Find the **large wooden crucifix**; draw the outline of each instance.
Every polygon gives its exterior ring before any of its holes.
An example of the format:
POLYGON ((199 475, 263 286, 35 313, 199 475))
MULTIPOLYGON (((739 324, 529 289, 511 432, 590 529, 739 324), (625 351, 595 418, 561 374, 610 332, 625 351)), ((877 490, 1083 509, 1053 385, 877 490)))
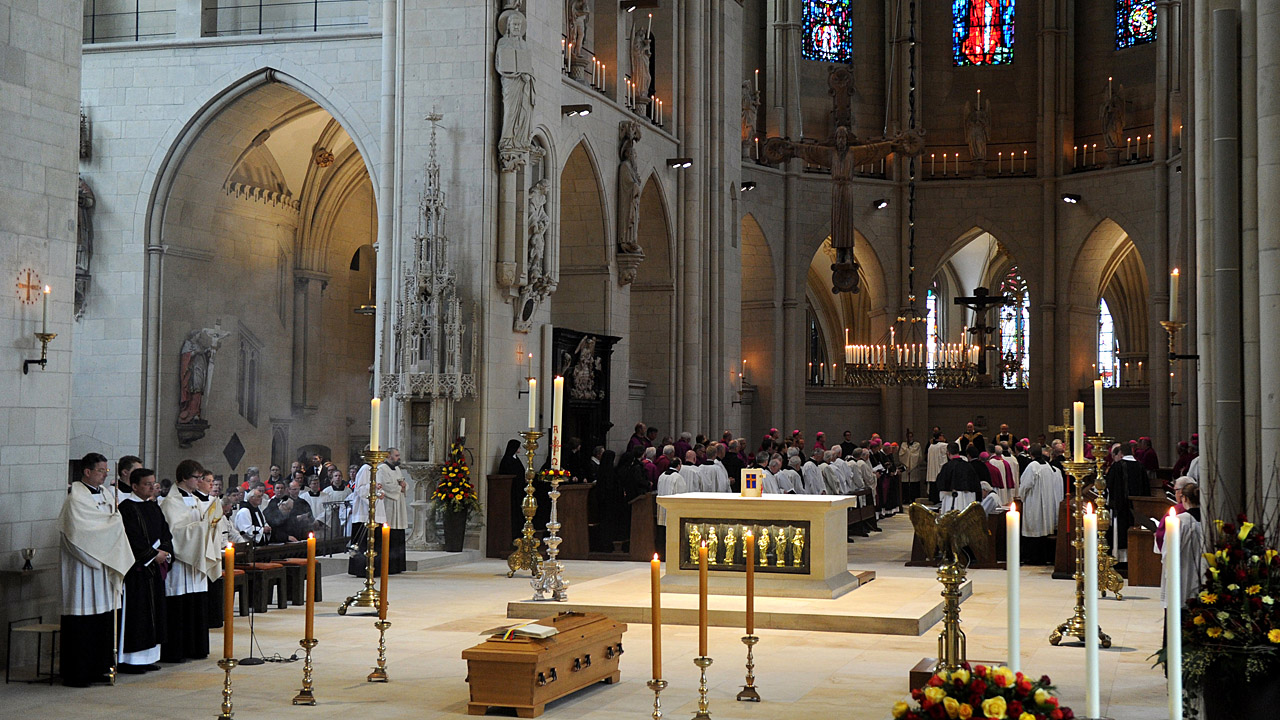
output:
POLYGON ((828 78, 829 92, 833 99, 832 124, 835 130, 826 142, 796 141, 780 137, 769 137, 762 146, 763 158, 772 165, 799 157, 812 164, 830 168, 832 185, 831 216, 831 244, 836 253, 836 262, 831 265, 833 293, 858 292, 858 263, 854 260, 855 228, 853 223, 855 195, 852 179, 856 168, 883 159, 895 151, 917 156, 922 151, 923 142, 919 133, 913 130, 874 142, 860 142, 851 129, 851 98, 853 86, 852 74, 847 67, 839 66, 830 69, 828 78))
MULTIPOLYGON (((990 308, 1012 305, 1014 300, 1010 297, 1002 294, 993 296, 988 288, 982 287, 976 287, 973 296, 954 298, 954 304, 962 306, 974 311, 974 324, 969 327, 969 333, 976 335, 975 340, 980 349, 978 365, 979 376, 987 373, 986 353, 988 336, 994 334, 997 328, 987 324, 987 312, 990 308)), ((967 343, 969 338, 962 338, 963 342, 967 343)))

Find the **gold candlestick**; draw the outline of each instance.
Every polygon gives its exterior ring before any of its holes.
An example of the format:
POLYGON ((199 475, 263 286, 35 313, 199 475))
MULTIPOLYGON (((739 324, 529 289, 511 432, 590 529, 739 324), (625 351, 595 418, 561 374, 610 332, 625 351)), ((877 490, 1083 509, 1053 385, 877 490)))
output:
POLYGON ((1103 471, 1104 461, 1112 439, 1105 436, 1096 435, 1087 437, 1094 449, 1095 480, 1094 487, 1097 500, 1099 561, 1098 573, 1099 587, 1103 595, 1110 590, 1118 600, 1123 600, 1124 579, 1115 568, 1118 561, 1111 552, 1109 535, 1112 519, 1104 494, 1106 490, 1107 484, 1103 471))
POLYGON ((661 720, 663 716, 660 699, 661 692, 668 686, 668 682, 658 678, 654 678, 647 682, 647 686, 654 692, 654 698, 653 709, 651 715, 652 720, 661 720))
POLYGON ((736 697, 736 701, 760 702, 761 698, 754 683, 754 669, 753 648, 759 641, 759 637, 752 635, 747 635, 740 638, 747 647, 746 670, 746 684, 736 697))
POLYGON ((376 666, 367 678, 367 682, 388 682, 388 676, 386 670, 386 650, 385 635, 386 629, 390 627, 391 622, 386 620, 380 620, 374 623, 379 632, 378 655, 376 666))
POLYGON ((376 548, 374 528, 376 521, 377 483, 376 476, 378 465, 388 458, 388 452, 380 450, 365 450, 361 456, 370 467, 370 474, 368 496, 368 514, 365 530, 367 542, 366 553, 366 575, 364 587, 356 594, 347 598, 338 608, 338 615, 345 615, 350 606, 376 609, 379 605, 379 594, 374 582, 374 568, 378 553, 376 548))
POLYGON ((222 692, 221 714, 218 716, 219 720, 231 720, 234 716, 232 697, 231 674, 232 669, 238 665, 238 660, 231 658, 222 658, 217 663, 219 668, 223 670, 225 674, 222 692))
MULTIPOLYGON (((1072 616, 1056 628, 1050 635, 1049 640, 1052 645, 1057 646, 1065 636, 1074 636, 1083 643, 1085 639, 1084 586, 1085 579, 1083 517, 1086 502, 1084 496, 1084 479, 1094 467, 1094 462, 1079 462, 1069 461, 1062 464, 1074 480, 1075 496, 1075 506, 1072 519, 1074 528, 1072 545, 1075 551, 1075 571, 1073 577, 1076 583, 1076 601, 1072 616)), ((1108 649, 1111 645, 1111 639, 1099 626, 1098 631, 1101 647, 1108 649)))
POLYGON ((46 367, 48 362, 47 353, 47 347, 50 342, 58 336, 55 333, 42 332, 34 334, 41 344, 41 356, 39 360, 32 360, 30 359, 24 360, 23 369, 23 374, 29 374, 29 365, 39 365, 42 370, 46 367))
POLYGON ((694 663, 700 670, 698 710, 693 717, 693 720, 710 720, 709 705, 707 696, 708 692, 707 677, 707 669, 713 662, 712 658, 704 656, 694 657, 694 663))
POLYGON ((513 540, 514 550, 508 557, 509 577, 513 577, 517 570, 528 569, 535 579, 540 575, 540 557, 538 551, 538 543, 534 536, 533 518, 536 514, 537 504, 534 494, 533 480, 535 476, 534 461, 538 440, 544 435, 540 430, 521 431, 527 458, 525 497, 522 503, 522 513, 525 519, 521 537, 513 540))
POLYGON ((304 639, 299 642, 305 652, 303 672, 302 688, 292 700, 292 705, 304 705, 313 706, 317 703, 313 694, 311 653, 318 643, 316 639, 304 639))

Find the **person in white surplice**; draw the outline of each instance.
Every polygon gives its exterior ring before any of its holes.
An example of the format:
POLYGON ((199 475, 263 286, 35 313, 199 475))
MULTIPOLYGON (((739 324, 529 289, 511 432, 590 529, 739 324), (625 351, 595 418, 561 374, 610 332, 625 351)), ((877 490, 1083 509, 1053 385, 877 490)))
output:
POLYGON ((113 661, 114 613, 120 608, 124 576, 134 564, 134 556, 121 518, 112 497, 101 490, 108 474, 106 458, 99 453, 88 453, 80 462, 80 478, 71 484, 59 518, 62 592, 61 639, 61 671, 64 684, 71 687, 87 687, 93 683, 105 683, 113 661))
POLYGON ((928 496, 933 502, 938 502, 940 498, 937 482, 937 478, 942 468, 948 462, 947 443, 944 436, 940 433, 935 433, 932 441, 927 450, 925 480, 928 486, 928 496))
POLYGON ((1024 561, 1029 564, 1041 564, 1053 561, 1053 542, 1047 539, 1056 532, 1059 504, 1063 497, 1062 482, 1044 455, 1042 446, 1034 443, 1030 449, 1031 462, 1020 478, 1019 485, 1022 501, 1022 530, 1024 550, 1024 561))
POLYGON ((193 460, 182 460, 175 471, 176 481, 160 506, 172 534, 174 551, 173 562, 165 580, 167 630, 161 650, 161 662, 182 662, 189 659, 204 659, 209 653, 208 582, 221 576, 221 566, 217 541, 220 536, 218 525, 222 519, 221 507, 198 488, 204 473, 202 466, 193 460))
POLYGON ((702 474, 697 463, 697 457, 695 451, 691 450, 686 452, 685 456, 680 466, 679 471, 686 483, 687 488, 687 492, 712 492, 714 488, 704 485, 702 474))

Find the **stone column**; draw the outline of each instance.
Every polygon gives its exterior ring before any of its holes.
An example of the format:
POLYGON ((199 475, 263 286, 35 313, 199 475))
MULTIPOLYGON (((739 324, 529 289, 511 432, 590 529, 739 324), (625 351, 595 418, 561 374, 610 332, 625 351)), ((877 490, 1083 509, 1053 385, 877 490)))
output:
POLYGON ((1171 397, 1166 355, 1167 335, 1159 321, 1168 318, 1169 297, 1162 276, 1170 270, 1169 256, 1174 234, 1169 215, 1168 189, 1169 181, 1169 63, 1170 33, 1163 30, 1170 26, 1169 0, 1161 0, 1157 5, 1157 25, 1162 31, 1156 33, 1156 80, 1152 171, 1155 175, 1155 225, 1157 233, 1153 263, 1157 271, 1149 284, 1152 300, 1147 328, 1149 353, 1149 404, 1153 426, 1151 434, 1159 458, 1175 458, 1176 439, 1170 428, 1171 397))
POLYGON ((1275 512, 1280 501, 1276 479, 1280 470, 1280 381, 1280 363, 1274 362, 1280 355, 1280 334, 1274 331, 1280 324, 1280 147, 1275 140, 1280 137, 1280 89, 1274 82, 1280 71, 1280 6, 1272 2, 1259 2, 1257 13, 1257 77, 1271 79, 1267 92, 1258 92, 1256 137, 1269 139, 1258 144, 1257 167, 1258 248, 1257 265, 1259 272, 1259 324, 1271 330, 1260 334, 1260 356, 1269 360, 1260 364, 1260 373, 1257 377, 1246 376, 1246 382, 1261 388, 1260 427, 1260 485, 1263 489, 1262 505, 1268 516, 1275 512))
MULTIPOLYGON (((782 402, 781 424, 786 428, 797 428, 801 423, 805 398, 806 379, 804 374, 806 342, 804 296, 804 276, 807 271, 810 259, 797 249, 802 248, 798 228, 798 180, 793 172, 788 171, 784 177, 783 293, 781 323, 774 329, 782 344, 780 386, 782 402)), ((765 421, 771 423, 779 422, 779 418, 771 417, 765 421)))
MULTIPOLYGON (((673 437, 686 429, 695 433, 702 425, 703 419, 700 410, 703 405, 701 380, 703 333, 702 277, 704 272, 702 248, 705 241, 704 214, 701 200, 707 195, 702 179, 704 171, 696 170, 692 172, 682 173, 678 181, 683 198, 683 218, 682 259, 683 281, 680 294, 682 300, 681 347, 682 366, 680 370, 681 383, 678 397, 681 409, 678 415, 680 426, 673 429, 673 437)), ((705 169, 707 155, 704 148, 705 117, 704 66, 704 7, 699 3, 688 3, 682 7, 686 29, 681 38, 682 139, 695 164, 705 169)))
POLYGON ((309 344, 312 338, 323 332, 322 298, 321 293, 327 285, 328 276, 314 271, 295 270, 292 355, 293 365, 291 395, 294 408, 314 409, 316 400, 319 396, 317 385, 319 374, 311 359, 319 352, 319 347, 314 348, 309 344))
POLYGON ((1194 201, 1193 225, 1196 259, 1196 352, 1200 355, 1197 391, 1197 425, 1201 440, 1202 467, 1211 474, 1216 463, 1217 451, 1215 440, 1217 433, 1215 372, 1218 350, 1213 331, 1213 316, 1215 300, 1212 230, 1213 147, 1209 141, 1213 91, 1211 76, 1213 57, 1212 11, 1208 4, 1198 2, 1193 7, 1195 17, 1188 18, 1189 40, 1193 56, 1192 71, 1188 76, 1191 98, 1192 122, 1185 123, 1183 146, 1192 148, 1191 159, 1194 182, 1192 197, 1194 201))
MULTIPOLYGON (((398 29, 397 0, 382 0, 382 27, 380 109, 380 139, 377 162, 377 181, 374 187, 378 213, 377 234, 377 266, 376 271, 374 369, 373 387, 375 395, 380 394, 382 375, 392 370, 390 355, 384 351, 394 343, 388 341, 392 328, 393 287, 392 278, 394 264, 395 208, 398 202, 395 178, 395 144, 397 79, 396 74, 396 50, 398 29)), ((398 439, 391 437, 387 441, 398 443, 398 439)), ((388 423, 384 427, 396 427, 388 423)))
MULTIPOLYGON (((1259 146, 1257 119, 1258 84, 1257 69, 1258 39, 1254 32, 1257 26, 1257 0, 1240 0, 1239 83, 1238 89, 1240 133, 1239 142, 1240 210, 1240 256, 1242 260, 1258 258, 1258 197, 1255 184, 1259 146)), ((1242 372, 1242 389, 1244 488, 1252 488, 1259 479, 1260 460, 1260 389, 1256 383, 1259 373, 1259 349, 1261 328, 1259 324, 1259 305, 1251 299, 1260 297, 1259 270, 1255 262, 1241 262, 1240 269, 1242 344, 1241 362, 1242 372)))
POLYGON ((141 454, 148 467, 156 467, 158 458, 159 380, 161 361, 160 312, 163 287, 163 258, 165 251, 165 245, 147 245, 146 286, 146 325, 145 329, 146 351, 144 358, 144 421, 141 454))

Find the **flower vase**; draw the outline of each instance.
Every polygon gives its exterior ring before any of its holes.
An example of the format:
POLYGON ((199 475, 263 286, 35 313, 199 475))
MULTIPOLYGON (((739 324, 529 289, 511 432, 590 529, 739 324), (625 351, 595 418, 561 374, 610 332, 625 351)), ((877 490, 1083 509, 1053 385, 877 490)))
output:
POLYGON ((461 552, 463 548, 467 521, 469 514, 468 510, 464 509, 457 511, 446 509, 443 513, 444 551, 449 552, 461 552))

